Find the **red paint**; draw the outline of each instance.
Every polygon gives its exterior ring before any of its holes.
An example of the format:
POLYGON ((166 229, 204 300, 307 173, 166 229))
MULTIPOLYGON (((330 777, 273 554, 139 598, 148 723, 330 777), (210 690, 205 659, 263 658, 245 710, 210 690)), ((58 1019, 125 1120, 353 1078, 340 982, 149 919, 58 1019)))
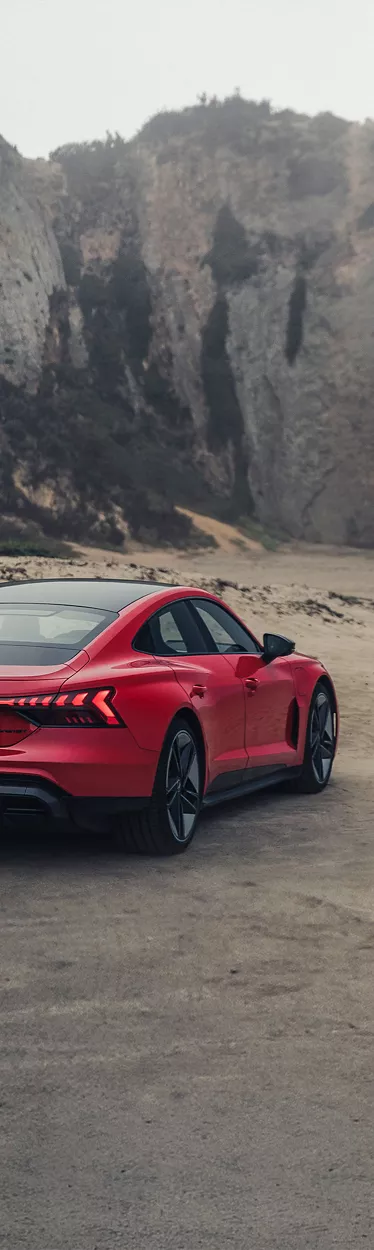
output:
POLYGON ((0 772, 44 777, 72 795, 125 797, 151 795, 162 746, 170 723, 177 714, 190 713, 200 725, 206 752, 205 787, 218 776, 276 763, 292 765, 303 759, 308 711, 315 683, 327 672, 317 660, 295 655, 265 664, 261 654, 207 654, 192 656, 151 656, 133 651, 132 641, 140 628, 160 607, 188 597, 222 602, 195 588, 165 588, 148 600, 143 598, 121 612, 118 618, 79 655, 55 670, 4 668, 0 673, 0 772), (37 701, 49 713, 54 704, 63 714, 69 707, 76 718, 68 723, 36 726, 24 719, 28 709, 38 711, 37 701), (76 720, 85 710, 87 691, 103 721, 102 725, 76 724, 76 720), (299 738, 297 750, 291 739, 292 715, 296 699, 299 713, 299 738), (3 715, 14 716, 17 721, 3 728, 3 715), (11 750, 13 740, 23 743, 16 753, 11 750), (15 713, 14 700, 21 711, 15 713))
POLYGON ((289 711, 296 694, 293 673, 292 657, 274 660, 266 665, 260 655, 245 655, 238 660, 233 656, 228 657, 235 671, 240 674, 244 686, 246 714, 245 744, 248 755, 248 766, 295 765, 295 749, 287 739, 287 729, 289 722, 289 711))
POLYGON ((5 706, 0 708, 0 748, 9 748, 28 737, 33 731, 33 726, 20 715, 10 707, 5 706))

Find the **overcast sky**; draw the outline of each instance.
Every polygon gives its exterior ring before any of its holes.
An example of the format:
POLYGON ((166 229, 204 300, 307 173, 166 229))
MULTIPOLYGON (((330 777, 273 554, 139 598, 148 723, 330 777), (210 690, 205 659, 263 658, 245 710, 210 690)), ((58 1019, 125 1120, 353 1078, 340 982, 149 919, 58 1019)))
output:
POLYGON ((179 108, 192 103, 202 91, 222 97, 239 85, 243 95, 256 99, 269 98, 274 105, 313 113, 328 110, 357 120, 374 115, 374 0, 1 0, 0 85, 0 133, 28 156, 44 155, 64 142, 102 137, 108 128, 130 138, 148 117, 162 108, 179 108))

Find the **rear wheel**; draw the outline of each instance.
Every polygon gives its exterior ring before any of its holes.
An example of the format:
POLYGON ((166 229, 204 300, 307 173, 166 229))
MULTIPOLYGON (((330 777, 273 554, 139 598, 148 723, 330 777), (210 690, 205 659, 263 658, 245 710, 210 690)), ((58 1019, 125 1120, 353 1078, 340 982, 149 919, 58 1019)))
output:
POLYGON ((131 813, 120 819, 120 843, 126 851, 153 855, 170 855, 180 853, 188 847, 194 835, 201 803, 202 771, 197 740, 191 727, 181 716, 170 726, 159 761, 152 798, 149 807, 137 813, 131 813))
POLYGON ((320 681, 316 686, 311 702, 308 721, 304 759, 302 772, 297 784, 297 790, 306 793, 316 793, 322 791, 329 782, 335 754, 336 739, 335 709, 331 691, 320 681))

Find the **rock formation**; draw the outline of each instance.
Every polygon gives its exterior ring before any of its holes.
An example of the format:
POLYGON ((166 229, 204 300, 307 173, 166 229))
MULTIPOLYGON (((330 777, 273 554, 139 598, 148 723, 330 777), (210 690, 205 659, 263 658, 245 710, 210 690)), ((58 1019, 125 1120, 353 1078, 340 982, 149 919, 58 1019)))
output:
POLYGON ((59 149, 48 162, 27 162, 2 141, 0 148, 0 484, 2 513, 26 515, 67 537, 120 538, 124 520, 139 537, 185 541, 187 520, 173 509, 177 503, 234 519, 253 516, 277 533, 330 543, 374 544, 374 364, 373 349, 374 253, 374 122, 359 126, 325 114, 313 119, 288 112, 273 114, 266 102, 260 105, 236 98, 154 118, 131 144, 109 135, 106 142, 59 149))

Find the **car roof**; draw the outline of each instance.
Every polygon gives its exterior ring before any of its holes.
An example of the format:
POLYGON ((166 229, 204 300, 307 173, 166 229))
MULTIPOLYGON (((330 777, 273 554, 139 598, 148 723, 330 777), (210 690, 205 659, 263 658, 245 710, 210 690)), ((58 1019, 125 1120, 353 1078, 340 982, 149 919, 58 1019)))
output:
POLYGON ((104 579, 87 579, 62 578, 52 579, 7 582, 0 585, 0 605, 13 604, 45 604, 99 608, 116 613, 146 596, 174 589, 169 585, 145 581, 137 581, 104 579))

